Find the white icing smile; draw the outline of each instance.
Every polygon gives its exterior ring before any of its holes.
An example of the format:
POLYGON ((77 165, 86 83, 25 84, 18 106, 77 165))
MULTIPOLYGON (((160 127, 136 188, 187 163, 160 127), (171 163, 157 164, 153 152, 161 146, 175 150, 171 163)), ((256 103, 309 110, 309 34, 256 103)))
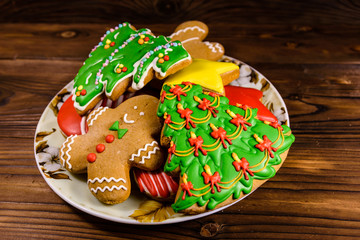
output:
POLYGON ((127 114, 125 114, 123 118, 124 122, 127 123, 133 123, 136 121, 132 120, 127 120, 127 114))

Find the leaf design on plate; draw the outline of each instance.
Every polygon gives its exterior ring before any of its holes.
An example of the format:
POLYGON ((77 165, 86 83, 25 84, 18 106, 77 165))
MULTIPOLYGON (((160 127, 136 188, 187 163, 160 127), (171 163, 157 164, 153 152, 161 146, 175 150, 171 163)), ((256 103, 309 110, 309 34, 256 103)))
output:
POLYGON ((50 177, 54 179, 68 179, 70 180, 69 176, 67 174, 63 173, 50 173, 49 176, 50 177))
POLYGON ((45 137, 55 132, 57 130, 54 128, 52 128, 52 131, 42 131, 37 133, 36 136, 36 142, 41 141, 45 138, 43 137, 45 137))
POLYGON ((59 93, 59 94, 54 97, 51 102, 49 106, 50 108, 53 112, 55 116, 57 116, 60 108, 58 107, 58 103, 63 102, 64 102, 64 96, 69 94, 72 92, 70 92, 65 88, 63 88, 59 93))
POLYGON ((259 78, 258 73, 252 70, 250 75, 251 77, 250 82, 254 82, 252 83, 257 84, 259 80, 259 78))
POLYGON ((44 152, 43 151, 44 149, 50 146, 47 144, 47 141, 41 141, 43 142, 39 142, 36 147, 36 153, 44 152))
POLYGON ((169 218, 176 213, 173 210, 170 205, 165 205, 161 203, 154 200, 147 200, 141 204, 139 208, 140 209, 135 210, 133 214, 129 216, 140 222, 161 222, 169 218))
POLYGON ((262 86, 260 90, 263 92, 267 91, 270 87, 270 85, 268 81, 265 80, 267 79, 262 78, 260 81, 262 86))

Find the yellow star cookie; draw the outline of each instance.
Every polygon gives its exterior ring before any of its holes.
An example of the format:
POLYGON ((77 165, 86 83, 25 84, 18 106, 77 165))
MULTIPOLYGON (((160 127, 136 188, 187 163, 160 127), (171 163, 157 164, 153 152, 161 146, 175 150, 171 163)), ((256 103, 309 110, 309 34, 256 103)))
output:
POLYGON ((232 63, 210 61, 202 59, 193 59, 193 62, 187 67, 172 75, 166 80, 164 84, 171 85, 180 84, 184 82, 189 82, 200 85, 204 88, 211 91, 224 95, 224 85, 228 84, 239 77, 239 67, 232 63))

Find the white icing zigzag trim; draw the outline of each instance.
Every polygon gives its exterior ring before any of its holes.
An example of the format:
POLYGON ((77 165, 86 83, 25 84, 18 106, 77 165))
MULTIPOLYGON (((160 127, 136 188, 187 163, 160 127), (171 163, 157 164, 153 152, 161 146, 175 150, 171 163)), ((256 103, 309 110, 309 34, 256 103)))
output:
POLYGON ((219 43, 216 43, 214 47, 214 44, 207 41, 204 41, 204 45, 205 43, 208 47, 208 48, 212 50, 212 52, 216 53, 217 52, 216 49, 218 49, 218 52, 223 53, 223 49, 221 48, 219 43))
POLYGON ((109 107, 99 107, 99 108, 93 111, 89 116, 87 120, 88 122, 88 126, 90 127, 98 117, 100 115, 104 113, 108 108, 109 107))
POLYGON ((145 145, 144 148, 140 148, 136 154, 132 154, 130 159, 128 160, 133 161, 134 161, 135 157, 140 157, 141 152, 143 151, 147 151, 147 148, 150 146, 154 146, 155 144, 157 145, 152 151, 149 151, 147 156, 143 156, 140 162, 138 163, 143 164, 145 163, 145 159, 150 159, 150 157, 153 153, 154 155, 157 150, 160 150, 159 146, 158 148, 158 142, 154 140, 152 143, 148 144, 145 145))
POLYGON ((101 183, 105 181, 109 183, 112 181, 113 181, 117 183, 121 181, 125 183, 126 183, 126 180, 122 178, 114 179, 116 178, 112 177, 108 178, 104 177, 100 179, 97 177, 93 179, 88 179, 87 183, 90 184, 88 183, 92 183, 92 184, 96 182, 101 183))
POLYGON ((205 30, 197 26, 192 26, 194 27, 188 27, 184 29, 180 29, 180 30, 174 33, 169 36, 171 38, 176 35, 178 35, 183 32, 186 32, 190 30, 193 31, 195 29, 196 29, 201 32, 205 33, 205 30))
POLYGON ((63 166, 66 167, 66 164, 70 170, 72 167, 72 166, 69 161, 70 161, 71 157, 70 157, 69 153, 71 150, 71 146, 74 142, 74 139, 79 135, 73 135, 69 137, 68 137, 64 143, 62 145, 60 152, 60 159, 61 161, 63 166), (69 148, 67 149, 64 154, 64 150, 65 147, 69 148), (68 158, 66 160, 64 157, 64 155, 68 158), (71 142, 67 145, 69 146, 66 146, 68 142, 71 142))
POLYGON ((107 186, 103 187, 105 188, 97 187, 96 189, 92 188, 90 190, 95 193, 96 193, 100 190, 101 192, 105 192, 106 190, 111 191, 115 190, 114 189, 118 190, 122 189, 126 191, 127 191, 127 188, 124 186, 123 185, 117 186, 113 185, 115 186, 112 186, 111 188, 107 186))

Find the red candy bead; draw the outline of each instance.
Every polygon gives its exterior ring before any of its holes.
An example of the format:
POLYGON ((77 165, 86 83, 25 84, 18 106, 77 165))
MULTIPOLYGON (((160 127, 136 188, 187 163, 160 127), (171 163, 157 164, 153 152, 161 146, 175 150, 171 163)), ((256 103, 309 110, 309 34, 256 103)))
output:
POLYGON ((99 153, 103 152, 105 149, 105 145, 103 144, 98 144, 96 147, 96 151, 99 153))
POLYGON ((164 58, 165 61, 168 61, 169 60, 169 56, 167 55, 165 55, 164 58))
POLYGON ((124 72, 128 71, 127 70, 127 67, 123 67, 122 70, 124 72))
POLYGON ((96 161, 96 154, 94 153, 89 153, 87 156, 87 161, 90 163, 92 163, 96 161))
POLYGON ((149 41, 149 37, 145 37, 144 40, 145 42, 149 41))
POLYGON ((86 95, 86 91, 87 90, 83 89, 82 90, 80 93, 82 96, 86 95))
POLYGON ((115 42, 111 42, 110 45, 112 48, 115 44, 115 42))
POLYGON ((105 141, 108 143, 112 143, 114 141, 115 137, 112 135, 108 135, 105 137, 105 141))

